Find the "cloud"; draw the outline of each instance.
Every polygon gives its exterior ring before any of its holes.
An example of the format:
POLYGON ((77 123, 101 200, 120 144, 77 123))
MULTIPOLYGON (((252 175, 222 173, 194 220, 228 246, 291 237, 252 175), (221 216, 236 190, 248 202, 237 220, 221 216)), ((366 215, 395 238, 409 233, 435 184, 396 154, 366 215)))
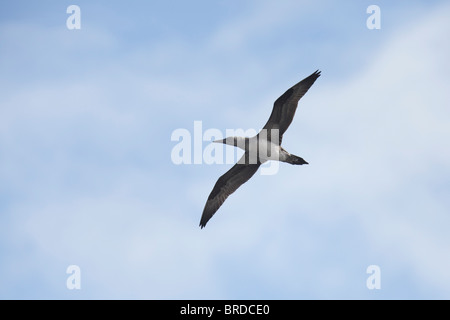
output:
MULTIPOLYGON (((450 83, 445 71, 449 66, 444 57, 450 53, 450 44, 442 41, 450 26, 445 16, 450 10, 449 5, 443 5, 429 13, 420 21, 408 25, 391 37, 379 50, 374 61, 362 72, 344 83, 311 95, 307 103, 314 108, 304 108, 298 125, 289 132, 291 136, 302 136, 302 141, 309 141, 306 150, 317 158, 310 159, 311 166, 306 173, 294 173, 308 182, 308 190, 304 190, 308 199, 314 198, 323 209, 323 222, 336 220, 335 215, 346 211, 358 220, 370 247, 375 248, 384 264, 397 269, 400 274, 407 270, 413 272, 415 281, 432 286, 435 290, 448 296, 449 281, 445 271, 450 265, 446 248, 450 240, 446 232, 438 226, 448 223, 448 200, 436 189, 444 188, 449 177, 450 153, 442 142, 450 136, 448 125, 450 114, 446 105, 450 97, 447 88, 450 83), (320 199, 335 199, 337 209, 328 211, 325 204, 320 204, 320 199), (299 130, 304 125, 307 129, 299 130)), ((291 182, 287 189, 292 190, 295 185, 291 182)), ((295 196, 288 192, 286 199, 295 196)), ((292 139, 285 143, 293 144, 292 139)))
MULTIPOLYGON (((123 44, 108 31, 79 40, 89 67, 83 67, 83 55, 65 70, 72 76, 57 77, 57 67, 69 61, 61 55, 74 49, 66 34, 48 29, 45 36, 27 26, 2 29, 2 39, 9 39, 10 52, 0 54, 12 60, 16 51, 25 54, 25 48, 11 42, 17 38, 38 39, 57 51, 47 60, 41 46, 28 66, 35 67, 42 61, 54 71, 41 78, 32 72, 23 85, 10 84, 10 90, 0 97, 0 167, 1 187, 0 296, 26 298, 231 298, 373 298, 365 287, 367 265, 379 264, 382 271, 382 298, 448 297, 446 270, 450 264, 446 251, 450 239, 445 228, 448 223, 448 166, 450 153, 444 145, 449 136, 447 61, 450 49, 444 40, 448 29, 449 5, 442 5, 395 33, 382 29, 388 37, 370 56, 373 62, 342 76, 324 69, 321 77, 302 100, 299 111, 283 142, 286 149, 312 163, 306 167, 281 166, 277 176, 255 176, 230 197, 205 230, 197 228, 204 202, 216 180, 229 166, 176 166, 170 162, 170 132, 203 119, 205 129, 212 126, 252 128, 264 123, 274 94, 285 87, 273 75, 281 64, 263 66, 274 57, 245 43, 275 26, 285 30, 284 18, 295 24, 295 15, 284 2, 279 8, 266 2, 245 19, 245 15, 211 31, 211 36, 192 44, 175 37, 117 52, 106 57, 102 54, 123 44), (66 267, 74 263, 82 267, 82 292, 72 292, 65 289, 66 267), (222 45, 245 54, 241 61, 234 56, 218 64, 220 54, 214 50, 222 45), (267 25, 265 19, 275 9, 275 13, 267 25), (236 69, 246 71, 236 78, 236 69)), ((18 59, 13 61, 23 78, 26 74, 18 59)))

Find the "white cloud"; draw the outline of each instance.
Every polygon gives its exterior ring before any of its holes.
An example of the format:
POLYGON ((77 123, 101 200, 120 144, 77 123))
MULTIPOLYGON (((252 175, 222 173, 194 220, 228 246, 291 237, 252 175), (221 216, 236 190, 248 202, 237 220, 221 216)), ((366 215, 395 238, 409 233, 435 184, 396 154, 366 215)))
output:
MULTIPOLYGON (((413 272, 417 281, 430 285, 448 297, 450 282, 446 275, 450 262, 447 254, 450 237, 439 225, 450 223, 448 215, 449 203, 436 188, 444 188, 449 178, 450 151, 444 144, 450 138, 448 102, 450 98, 447 88, 450 84, 446 71, 449 65, 445 57, 450 54, 450 44, 443 40, 450 29, 447 17, 450 11, 447 4, 424 16, 423 20, 407 26, 392 37, 381 47, 378 56, 369 67, 350 81, 329 89, 315 90, 297 121, 298 125, 293 128, 286 137, 301 136, 301 140, 307 142, 307 152, 315 156, 311 161, 311 168, 294 173, 307 181, 306 197, 319 201, 338 198, 337 203, 344 207, 324 213, 323 223, 336 219, 335 214, 342 214, 343 209, 350 212, 360 221, 362 229, 370 244, 383 254, 383 260, 413 272), (300 129, 304 124, 308 129, 300 129)), ((295 178, 288 178, 292 190, 295 178)), ((294 192, 288 194, 286 198, 294 197, 294 192)), ((288 143, 295 147, 292 138, 288 143)), ((320 78, 315 86, 321 85, 320 78)), ((327 75, 324 69, 323 78, 327 75)))
MULTIPOLYGON (((90 78, 77 77, 71 81, 29 84, 2 96, 0 125, 2 153, 0 175, 16 192, 3 211, 1 237, 3 261, 0 274, 7 286, 1 286, 1 296, 30 296, 73 297, 65 288, 65 268, 70 264, 79 264, 82 269, 83 297, 192 298, 371 297, 364 288, 367 264, 379 263, 382 268, 384 294, 388 297, 407 295, 396 277, 407 269, 416 288, 437 291, 440 297, 447 297, 449 284, 446 272, 450 264, 446 251, 450 240, 445 227, 448 223, 448 201, 444 196, 448 181, 450 152, 444 143, 450 138, 448 100, 447 58, 450 48, 444 40, 450 28, 448 20, 449 6, 442 6, 418 22, 391 36, 373 57, 373 63, 342 83, 328 81, 327 69, 301 103, 301 109, 283 141, 287 150, 308 160, 312 165, 301 167, 281 166, 279 174, 272 176, 256 176, 230 197, 204 231, 197 228, 202 206, 216 179, 228 166, 202 166, 176 167, 170 165, 170 132, 178 127, 170 121, 186 116, 186 123, 192 124, 189 113, 201 114, 209 103, 213 120, 226 122, 214 111, 230 104, 229 91, 239 98, 247 94, 246 77, 229 84, 218 75, 226 66, 211 67, 210 61, 194 72, 176 69, 189 63, 197 51, 182 43, 166 42, 153 52, 150 47, 129 52, 119 66, 105 64, 90 78), (156 147, 167 148, 167 156, 155 155, 151 138, 157 127, 168 132, 167 137, 156 147), (186 53, 184 62, 174 65, 172 77, 164 74, 157 64, 168 66, 182 54, 163 55, 174 48, 186 53), (136 70, 145 61, 148 48, 150 59, 148 77, 136 70), (34 285, 34 291, 20 292, 20 286, 34 285), (138 166, 130 154, 150 164, 138 166)), ((238 48, 253 33, 284 21, 286 6, 276 7, 266 3, 248 20, 240 20, 219 30, 216 37, 238 48), (265 17, 272 9, 279 13, 266 25, 265 17), (236 30, 245 31, 234 38, 236 30)), ((256 107, 247 112, 232 104, 228 118, 242 117, 235 127, 242 127, 253 118, 256 107)), ((106 34, 105 47, 114 46, 115 39, 106 34)), ((250 68, 259 69, 259 60, 250 68)), ((242 106, 254 98, 246 97, 242 106)), ((270 109, 260 113, 266 118, 270 109)))

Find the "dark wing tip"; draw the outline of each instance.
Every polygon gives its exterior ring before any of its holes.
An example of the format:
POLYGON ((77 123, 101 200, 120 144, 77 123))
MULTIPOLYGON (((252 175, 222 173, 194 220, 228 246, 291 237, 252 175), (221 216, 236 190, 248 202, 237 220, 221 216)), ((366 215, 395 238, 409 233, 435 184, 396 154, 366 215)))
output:
POLYGON ((219 208, 221 204, 220 202, 219 206, 214 207, 214 198, 210 195, 208 199, 208 201, 206 201, 205 207, 203 210, 202 216, 200 220, 199 226, 203 229, 219 208))
POLYGON ((201 228, 202 230, 206 225, 208 221, 209 221, 213 214, 206 214, 206 206, 204 210, 204 211, 201 217, 201 219, 199 225, 201 228))
POLYGON ((208 221, 204 221, 203 216, 199 224, 200 228, 202 229, 206 226, 207 222, 208 221))
POLYGON ((304 89, 300 91, 301 93, 300 99, 304 94, 305 94, 314 83, 321 75, 321 71, 320 70, 316 70, 316 71, 306 78, 304 79, 298 84, 296 86, 303 84, 303 88, 302 86, 298 87, 304 89))
POLYGON ((309 76, 310 77, 312 77, 316 79, 321 76, 321 72, 318 68, 314 73, 309 76))

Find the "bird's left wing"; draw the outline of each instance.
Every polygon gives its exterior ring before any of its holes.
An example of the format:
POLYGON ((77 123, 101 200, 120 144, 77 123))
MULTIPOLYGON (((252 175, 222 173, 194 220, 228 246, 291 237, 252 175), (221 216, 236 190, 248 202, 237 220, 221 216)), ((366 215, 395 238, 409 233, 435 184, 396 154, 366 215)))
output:
POLYGON ((280 140, 292 121, 299 101, 303 96, 309 89, 317 79, 320 75, 321 72, 318 70, 289 89, 275 101, 273 109, 268 121, 265 125, 263 129, 279 129, 279 134, 280 140))

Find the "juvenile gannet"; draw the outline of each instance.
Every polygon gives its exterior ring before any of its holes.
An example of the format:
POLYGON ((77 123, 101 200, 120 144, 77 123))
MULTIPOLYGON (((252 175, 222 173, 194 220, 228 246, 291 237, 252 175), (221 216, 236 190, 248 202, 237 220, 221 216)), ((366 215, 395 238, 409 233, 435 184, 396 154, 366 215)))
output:
POLYGON ((238 162, 228 171, 218 179, 206 202, 200 222, 200 227, 203 228, 227 198, 231 194, 236 191, 239 187, 250 179, 256 172, 261 164, 269 160, 279 161, 297 165, 309 164, 304 159, 288 152, 281 147, 282 138, 292 121, 299 101, 320 75, 321 72, 318 70, 289 89, 275 101, 272 112, 267 122, 261 131, 255 136, 250 138, 244 137, 229 137, 225 139, 212 141, 236 146, 246 151, 238 162))

